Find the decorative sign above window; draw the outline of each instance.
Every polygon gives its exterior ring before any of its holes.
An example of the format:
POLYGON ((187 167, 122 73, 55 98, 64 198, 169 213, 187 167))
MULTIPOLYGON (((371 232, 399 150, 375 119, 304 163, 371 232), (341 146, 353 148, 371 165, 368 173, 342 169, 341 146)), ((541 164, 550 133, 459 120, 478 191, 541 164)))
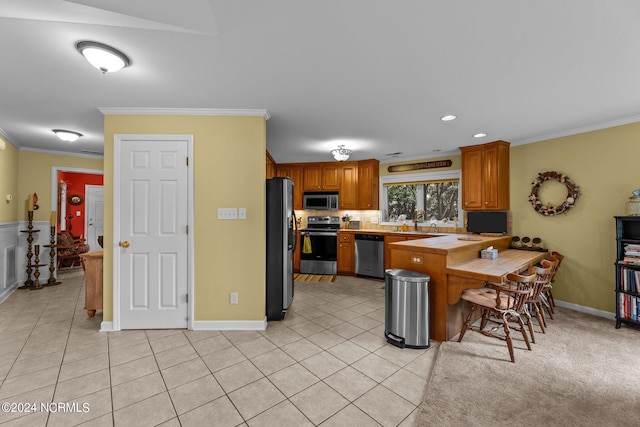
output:
POLYGON ((388 172, 403 172, 415 170, 426 169, 433 169, 438 168, 449 167, 453 164, 451 160, 440 160, 438 161, 423 162, 417 163, 407 164, 391 166, 388 167, 388 172))
POLYGON ((534 180, 532 189, 529 200, 532 205, 537 212, 545 216, 557 215, 565 212, 569 209, 574 206, 575 202, 580 195, 580 191, 578 186, 570 180, 568 176, 554 171, 539 173, 537 178, 534 180), (567 189, 567 195, 564 202, 558 206, 553 205, 550 203, 543 204, 538 197, 538 193, 543 183, 549 180, 555 180, 565 185, 567 189))

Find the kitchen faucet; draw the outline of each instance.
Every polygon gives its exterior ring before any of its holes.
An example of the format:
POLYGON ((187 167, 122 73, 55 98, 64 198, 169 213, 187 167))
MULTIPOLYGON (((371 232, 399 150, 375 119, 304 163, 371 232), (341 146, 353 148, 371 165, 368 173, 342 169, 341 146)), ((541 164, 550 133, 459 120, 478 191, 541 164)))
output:
POLYGON ((433 231, 437 233, 438 231, 437 225, 434 221, 433 223, 432 221, 431 226, 433 230, 433 231))

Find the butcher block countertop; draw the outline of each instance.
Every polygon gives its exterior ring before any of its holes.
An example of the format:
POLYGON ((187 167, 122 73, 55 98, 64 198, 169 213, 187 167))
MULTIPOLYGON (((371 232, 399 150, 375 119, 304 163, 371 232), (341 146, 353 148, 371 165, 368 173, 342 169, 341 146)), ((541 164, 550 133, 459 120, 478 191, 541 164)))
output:
POLYGON ((494 237, 465 234, 430 233, 425 239, 412 240, 393 243, 392 246, 398 249, 409 249, 415 252, 433 253, 445 255, 451 255, 457 251, 477 250, 479 255, 479 251, 493 245, 497 249, 506 249, 509 245, 512 237, 508 236, 494 237))

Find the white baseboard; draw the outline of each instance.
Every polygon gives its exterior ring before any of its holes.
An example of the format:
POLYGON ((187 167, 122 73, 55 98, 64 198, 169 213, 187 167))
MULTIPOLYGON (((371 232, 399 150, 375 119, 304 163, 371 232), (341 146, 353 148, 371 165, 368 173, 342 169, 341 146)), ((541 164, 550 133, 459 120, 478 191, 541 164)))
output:
POLYGON ((553 300, 557 306, 567 308, 576 311, 589 314, 608 319, 615 319, 615 313, 605 311, 591 308, 575 304, 557 300, 553 300))
POLYGON ((260 321, 246 321, 242 320, 232 321, 226 321, 222 320, 218 321, 193 321, 192 325, 193 331, 220 330, 224 330, 228 331, 235 330, 266 330, 267 324, 266 316, 265 319, 260 321))
POLYGON ((12 286, 0 292, 0 303, 1 303, 5 300, 17 289, 19 284, 17 283, 12 286))
POLYGON ((113 322, 109 321, 102 321, 101 323, 100 332, 113 332, 113 322))

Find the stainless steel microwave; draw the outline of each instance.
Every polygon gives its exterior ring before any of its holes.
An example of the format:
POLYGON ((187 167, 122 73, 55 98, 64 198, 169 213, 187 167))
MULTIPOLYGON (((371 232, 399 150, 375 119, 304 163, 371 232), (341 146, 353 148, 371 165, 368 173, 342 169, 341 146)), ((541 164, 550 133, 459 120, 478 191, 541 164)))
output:
POLYGON ((338 198, 338 192, 305 192, 303 195, 303 209, 316 210, 321 210, 336 211, 339 209, 338 198))

